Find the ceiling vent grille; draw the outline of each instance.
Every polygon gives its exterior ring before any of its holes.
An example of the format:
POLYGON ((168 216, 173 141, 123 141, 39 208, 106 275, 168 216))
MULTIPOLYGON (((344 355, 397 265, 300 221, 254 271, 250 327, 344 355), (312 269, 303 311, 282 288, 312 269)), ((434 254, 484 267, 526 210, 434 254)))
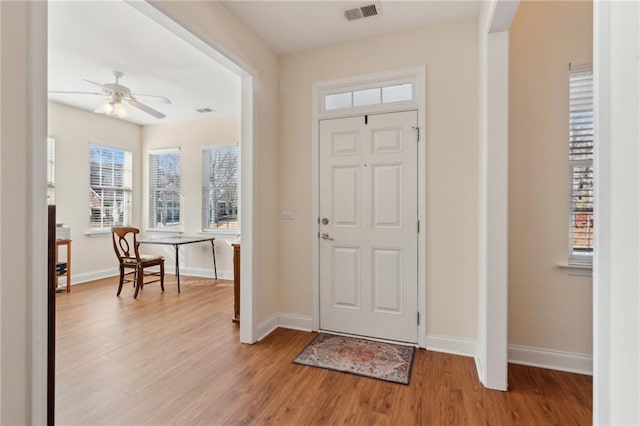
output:
POLYGON ((347 21, 351 21, 369 17, 378 16, 380 13, 379 5, 375 4, 371 4, 360 7, 351 8, 344 11, 344 16, 347 21))

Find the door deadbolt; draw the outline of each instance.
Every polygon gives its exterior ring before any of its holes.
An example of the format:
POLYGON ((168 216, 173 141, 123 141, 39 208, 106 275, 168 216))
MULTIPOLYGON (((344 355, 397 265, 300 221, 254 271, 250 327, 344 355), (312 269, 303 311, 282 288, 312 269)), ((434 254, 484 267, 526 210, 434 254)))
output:
POLYGON ((328 218, 323 218, 321 221, 323 225, 327 225, 329 222, 328 218))

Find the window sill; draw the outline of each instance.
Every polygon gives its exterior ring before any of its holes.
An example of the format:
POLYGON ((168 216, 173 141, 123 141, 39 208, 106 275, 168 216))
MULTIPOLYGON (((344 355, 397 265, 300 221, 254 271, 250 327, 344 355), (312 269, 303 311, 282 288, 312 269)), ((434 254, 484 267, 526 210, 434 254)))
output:
POLYGON ((583 276, 592 277, 592 268, 593 270, 592 264, 582 263, 583 264, 567 263, 560 263, 556 265, 558 268, 566 270, 568 273, 568 275, 575 276, 583 276))
POLYGON ((105 229, 103 230, 89 230, 85 232, 85 235, 89 237, 105 237, 111 235, 111 230, 109 229, 105 229))
POLYGON ((209 231, 201 231, 197 233, 200 235, 204 235, 217 237, 224 238, 231 238, 236 239, 240 238, 241 234, 241 232, 237 230, 233 230, 232 232, 228 231, 216 230, 211 230, 209 231))
POLYGON ((146 232, 153 233, 163 233, 182 234, 183 230, 179 228, 172 228, 166 227, 168 228, 153 228, 145 229, 146 232))

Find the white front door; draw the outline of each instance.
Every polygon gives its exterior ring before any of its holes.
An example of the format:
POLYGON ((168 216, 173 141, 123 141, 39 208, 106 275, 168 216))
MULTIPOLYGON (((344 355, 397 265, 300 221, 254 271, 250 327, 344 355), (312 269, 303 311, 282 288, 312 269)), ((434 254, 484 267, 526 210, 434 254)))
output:
POLYGON ((417 185, 417 111, 399 112, 320 121, 320 217, 320 329, 413 343, 417 343, 418 202, 417 185))

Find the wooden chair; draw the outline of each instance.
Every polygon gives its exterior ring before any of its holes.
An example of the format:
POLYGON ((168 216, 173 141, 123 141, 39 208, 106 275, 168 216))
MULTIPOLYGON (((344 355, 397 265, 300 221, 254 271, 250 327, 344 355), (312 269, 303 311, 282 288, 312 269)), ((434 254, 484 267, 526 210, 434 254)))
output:
POLYGON ((138 249, 137 236, 139 229, 132 227, 112 227, 112 237, 114 250, 119 261, 120 271, 120 278, 117 293, 118 297, 125 282, 132 282, 135 288, 134 298, 137 298, 139 292, 144 287, 144 276, 154 276, 159 278, 145 284, 160 282, 162 291, 164 291, 164 258, 161 256, 148 256, 140 255, 138 249), (156 271, 145 273, 145 268, 159 266, 159 272, 156 271), (133 271, 124 273, 126 269, 132 269, 133 271), (132 275, 134 278, 126 278, 132 275))

